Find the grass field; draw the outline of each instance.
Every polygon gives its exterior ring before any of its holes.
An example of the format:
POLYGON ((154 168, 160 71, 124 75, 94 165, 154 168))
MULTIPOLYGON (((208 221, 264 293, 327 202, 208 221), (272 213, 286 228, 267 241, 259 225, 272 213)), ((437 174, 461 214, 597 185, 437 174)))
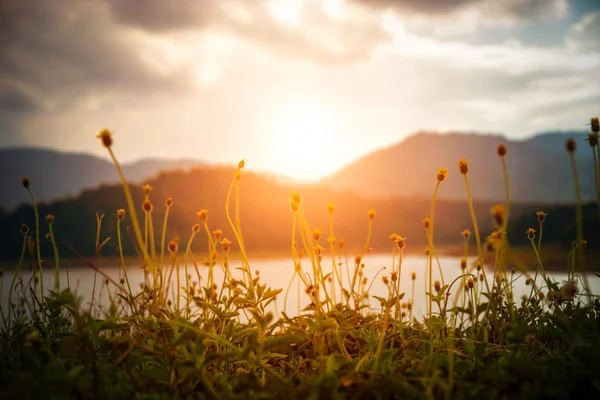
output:
MULTIPOLYGON (((590 280, 599 279, 587 248, 597 247, 583 238, 581 200, 575 206, 579 229, 571 250, 560 254, 565 265, 546 264, 558 250, 543 246, 544 212, 537 213, 538 224, 522 234, 530 238, 530 248, 514 250, 506 238, 510 211, 510 181, 506 166, 511 158, 502 144, 494 150, 504 166, 506 200, 489 211, 497 229, 486 237, 479 231, 470 194, 468 161, 460 159, 453 170, 442 168, 432 179, 431 213, 423 220, 423 232, 429 244, 424 286, 401 293, 399 282, 415 278, 401 267, 411 243, 400 234, 390 232, 390 268, 378 276, 369 276, 363 262, 377 218, 376 210, 365 210, 365 245, 346 262, 345 244, 336 237, 333 202, 326 206, 331 224, 321 230, 311 226, 303 211, 302 194, 290 193, 290 232, 290 258, 296 270, 288 287, 267 287, 253 269, 242 231, 261 228, 243 225, 238 206, 244 200, 237 183, 243 178, 244 161, 240 162, 229 189, 225 211, 234 236, 227 238, 210 226, 209 211, 201 210, 190 216, 189 237, 167 238, 165 228, 173 200, 152 198, 152 188, 146 185, 144 204, 133 204, 129 186, 114 155, 111 131, 103 130, 98 136, 112 158, 121 177, 128 204, 111 215, 98 216, 98 233, 102 224, 117 224, 121 248, 121 224, 132 224, 140 257, 118 259, 124 277, 117 281, 103 275, 101 257, 104 242, 99 233, 94 239, 97 257, 86 266, 95 270, 94 294, 104 286, 111 300, 108 307, 99 308, 98 303, 82 304, 69 288, 60 287, 61 260, 57 250, 52 265, 56 279, 47 283, 38 272, 31 280, 22 280, 24 265, 32 261, 39 271, 50 266, 41 261, 39 245, 43 235, 56 247, 52 227, 54 215, 36 215, 35 184, 24 177, 21 182, 34 204, 36 227, 22 226, 22 255, 15 268, 5 269, 0 279, 10 279, 9 306, 1 309, 0 356, 0 398, 151 399, 189 398, 210 399, 382 399, 405 398, 455 399, 600 398, 600 297, 588 290, 590 280), (463 274, 453 280, 444 281, 444 266, 437 261, 442 250, 435 247, 435 199, 449 172, 464 176, 466 200, 472 212, 471 229, 463 231, 464 248, 447 250, 464 257, 463 274), (269 308, 272 303, 285 304, 291 286, 299 286, 311 304, 296 316, 276 319, 269 308), (429 296, 424 315, 415 315, 411 306, 416 292, 429 296), (518 275, 532 288, 528 296, 514 297, 513 284, 518 275), (388 288, 385 297, 370 294, 371 280, 380 278, 388 288), (206 240, 210 252, 201 257, 189 249, 194 240, 206 240), (129 282, 127 269, 143 268, 145 283, 129 282), (554 268, 568 271, 567 282, 555 282, 546 273, 554 268), (164 221, 151 218, 154 207, 166 208, 164 221), (494 267, 491 280, 479 272, 484 262, 494 267), (229 267, 234 250, 241 260, 240 268, 229 267), (215 280, 213 270, 222 270, 223 280, 215 280), (433 281, 433 270, 438 271, 442 279, 433 281), (160 243, 155 243, 155 232, 162 232, 160 243), (339 262, 322 263, 326 256, 339 262)), ((565 143, 572 162, 574 182, 565 182, 565 187, 579 187, 574 153, 578 144, 589 146, 598 160, 598 118, 593 118, 587 143, 579 139, 565 143)), ((600 207, 600 167, 595 162, 596 185, 600 207)))

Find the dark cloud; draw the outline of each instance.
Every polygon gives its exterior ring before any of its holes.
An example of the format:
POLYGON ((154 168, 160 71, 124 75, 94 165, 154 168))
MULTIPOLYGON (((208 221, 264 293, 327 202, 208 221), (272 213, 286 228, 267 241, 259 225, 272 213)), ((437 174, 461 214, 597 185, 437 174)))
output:
POLYGON ((111 12, 116 20, 121 24, 137 26, 147 30, 163 32, 175 30, 188 29, 201 29, 215 22, 222 17, 222 13, 215 0, 202 0, 198 1, 188 0, 179 1, 175 3, 170 1, 158 0, 142 0, 138 1, 124 0, 107 0, 111 8, 111 12))
POLYGON ((351 0, 352 2, 369 7, 380 9, 396 9, 404 11, 431 14, 442 14, 455 11, 471 4, 478 2, 480 0, 351 0))
POLYGON ((3 110, 9 113, 24 114, 29 113, 35 111, 37 107, 33 101, 23 93, 15 90, 6 89, 0 87, 0 110, 3 110))
MULTIPOLYGON (((5 86, 18 87, 28 93, 20 93, 21 98, 28 98, 29 107, 34 105, 63 104, 67 100, 77 101, 78 94, 85 94, 92 88, 101 86, 106 91, 124 88, 140 92, 184 90, 189 82, 181 77, 166 76, 152 72, 140 58, 133 42, 122 34, 122 30, 111 24, 110 14, 104 2, 80 1, 69 0, 59 1, 31 0, 26 2, 8 0, 3 6, 0 30, 0 91, 5 86)), ((4 98, 16 95, 2 93, 4 98)), ((11 106, 3 101, 1 106, 11 106)))

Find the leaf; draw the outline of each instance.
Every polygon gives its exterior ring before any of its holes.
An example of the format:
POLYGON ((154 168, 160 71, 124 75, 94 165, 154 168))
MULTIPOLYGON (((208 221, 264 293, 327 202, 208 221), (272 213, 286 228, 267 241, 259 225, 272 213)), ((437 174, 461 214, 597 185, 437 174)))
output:
POLYGON ((269 288, 266 292, 263 293, 263 297, 262 299, 263 301, 273 297, 276 296, 282 292, 282 291, 281 287, 280 289, 273 290, 269 288))

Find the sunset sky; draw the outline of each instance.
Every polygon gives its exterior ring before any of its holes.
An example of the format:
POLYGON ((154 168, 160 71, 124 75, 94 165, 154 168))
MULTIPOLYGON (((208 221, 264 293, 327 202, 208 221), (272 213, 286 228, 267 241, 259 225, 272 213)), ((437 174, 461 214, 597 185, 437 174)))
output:
POLYGON ((416 130, 462 130, 500 133, 519 138, 542 130, 584 129, 589 117, 600 114, 600 0, 197 0, 70 0, 1 0, 0 5, 0 146, 33 145, 105 155, 94 135, 104 126, 114 131, 115 152, 123 162, 149 156, 198 158, 217 163, 235 163, 242 158, 254 170, 271 171, 303 180, 322 178, 370 151, 394 143, 416 130))

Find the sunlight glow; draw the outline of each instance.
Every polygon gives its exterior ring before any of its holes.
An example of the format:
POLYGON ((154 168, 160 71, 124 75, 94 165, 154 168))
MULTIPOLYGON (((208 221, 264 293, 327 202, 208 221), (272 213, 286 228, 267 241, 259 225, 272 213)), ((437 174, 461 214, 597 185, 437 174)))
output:
POLYGON ((344 163, 344 155, 338 151, 343 137, 340 129, 335 119, 335 115, 329 110, 316 104, 305 102, 288 103, 279 110, 273 120, 273 138, 271 150, 277 164, 277 172, 302 181, 314 181, 330 174, 337 168, 344 163))
POLYGON ((267 7, 272 16, 281 21, 289 24, 298 25, 302 23, 303 0, 272 0, 268 2, 267 7))

